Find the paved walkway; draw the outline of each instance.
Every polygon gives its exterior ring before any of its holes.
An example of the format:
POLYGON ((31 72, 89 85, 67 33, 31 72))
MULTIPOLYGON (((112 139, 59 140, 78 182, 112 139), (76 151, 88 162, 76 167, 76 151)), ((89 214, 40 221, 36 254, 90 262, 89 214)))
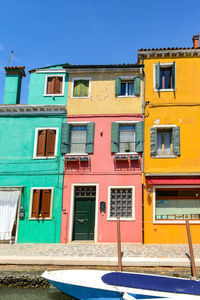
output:
MULTIPOLYGON (((42 265, 86 265, 117 266, 117 244, 87 243, 76 243, 62 244, 0 244, 0 264, 27 265, 25 264, 42 265)), ((188 245, 149 245, 127 244, 122 244, 122 266, 182 266, 190 266, 189 253, 188 245)), ((200 267, 200 245, 194 245, 194 251, 196 266, 200 267)))

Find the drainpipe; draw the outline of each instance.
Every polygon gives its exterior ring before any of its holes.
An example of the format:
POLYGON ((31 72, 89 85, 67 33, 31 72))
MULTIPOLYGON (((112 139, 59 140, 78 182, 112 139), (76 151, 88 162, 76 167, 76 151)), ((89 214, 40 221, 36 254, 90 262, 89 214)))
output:
MULTIPOLYGON (((143 101, 142 105, 143 123, 143 144, 142 161, 142 180, 144 180, 144 149, 145 129, 145 105, 146 107, 145 100, 145 78, 144 65, 142 69, 143 79, 143 101)), ((142 181, 142 244, 144 244, 144 184, 142 181)), ((142 57, 142 66, 143 64, 143 55, 142 57)))

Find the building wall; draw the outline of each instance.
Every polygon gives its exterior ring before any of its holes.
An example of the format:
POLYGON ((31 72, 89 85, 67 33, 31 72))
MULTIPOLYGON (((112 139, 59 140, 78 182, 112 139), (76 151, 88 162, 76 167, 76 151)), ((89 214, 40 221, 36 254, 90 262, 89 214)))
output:
MULTIPOLYGON (((135 220, 121 221, 121 238, 122 242, 128 242, 141 243, 142 209, 142 176, 141 169, 142 161, 140 153, 139 156, 139 161, 135 161, 131 163, 125 162, 124 161, 118 162, 115 161, 114 156, 111 152, 111 123, 118 121, 142 121, 142 116, 140 115, 131 114, 126 116, 120 114, 111 116, 105 115, 69 116, 68 115, 67 122, 72 122, 89 121, 95 123, 94 148, 94 154, 89 154, 90 160, 90 164, 81 165, 77 162, 65 162, 63 193, 63 206, 61 232, 61 242, 67 242, 69 239, 69 235, 71 212, 72 214, 71 207, 73 199, 71 195, 72 191, 72 184, 97 184, 99 188, 98 197, 98 201, 96 229, 97 234, 96 239, 97 242, 116 242, 116 220, 107 220, 108 202, 108 186, 135 186, 135 220), (106 212, 103 216, 100 214, 99 205, 101 201, 106 201, 106 212)), ((71 225, 73 225, 73 219, 71 225)))
POLYGON ((70 73, 69 80, 69 87, 67 107, 68 113, 69 115, 88 114, 117 114, 115 113, 126 114, 128 113, 141 114, 142 112, 143 82, 141 81, 140 97, 115 97, 115 77, 120 76, 137 76, 142 75, 137 71, 116 71, 114 72, 102 72, 96 73, 92 72, 90 73, 86 72, 82 73, 70 73), (87 98, 71 98, 72 88, 72 78, 87 78, 91 78, 91 97, 87 98))
POLYGON ((22 194, 21 205, 23 205, 25 212, 25 218, 19 220, 18 241, 19 243, 38 242, 49 243, 60 242, 60 226, 61 218, 62 196, 63 174, 63 160, 60 154, 60 145, 61 127, 62 123, 66 122, 66 116, 54 115, 45 115, 38 117, 32 115, 28 117, 24 116, 10 117, 12 116, 0 117, 0 128, 4 128, 1 132, 0 163, 0 187, 23 187, 22 194), (54 187, 53 201, 52 220, 29 220, 30 197, 31 187, 54 187), (36 127, 55 127, 59 128, 57 155, 56 159, 33 159, 35 132, 36 127))

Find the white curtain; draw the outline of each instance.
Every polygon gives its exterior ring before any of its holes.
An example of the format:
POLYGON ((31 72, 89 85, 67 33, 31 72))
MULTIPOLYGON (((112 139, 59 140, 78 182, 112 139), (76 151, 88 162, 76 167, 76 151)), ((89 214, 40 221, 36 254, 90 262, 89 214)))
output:
POLYGON ((20 192, 18 191, 0 191, 0 240, 10 240, 14 223, 16 216, 17 206, 19 198, 20 192))

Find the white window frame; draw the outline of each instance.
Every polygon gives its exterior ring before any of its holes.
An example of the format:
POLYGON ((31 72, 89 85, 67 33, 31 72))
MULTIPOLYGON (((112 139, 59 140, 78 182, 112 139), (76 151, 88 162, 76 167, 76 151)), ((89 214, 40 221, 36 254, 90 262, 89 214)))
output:
POLYGON ((64 96, 65 79, 65 75, 61 74, 56 74, 58 75, 52 74, 50 75, 46 75, 45 80, 45 85, 44 92, 43 96, 53 97, 57 97, 64 96), (62 91, 60 94, 47 94, 47 82, 49 77, 61 77, 63 78, 62 91))
POLYGON ((75 191, 75 187, 78 186, 96 186, 96 195, 95 212, 95 218, 94 235, 94 242, 97 242, 97 238, 98 220, 98 215, 99 197, 99 184, 95 183, 75 183, 71 184, 71 195, 70 210, 69 227, 69 242, 72 242, 73 229, 74 219, 75 196, 74 198, 75 191))
MULTIPOLYGON (((139 76, 119 76, 120 80, 124 81, 128 80, 126 81, 131 80, 133 80, 133 89, 134 87, 134 79, 139 76)), ((133 94, 134 95, 117 95, 118 98, 136 98, 137 96, 133 94)), ((127 85, 126 87, 126 92, 127 90, 127 85)))
MULTIPOLYGON (((87 124, 91 122, 87 121, 82 121, 78 122, 75 121, 71 122, 66 122, 69 124, 73 126, 86 126, 86 137, 87 135, 87 124)), ((84 152, 85 153, 66 153, 65 156, 88 156, 88 153, 84 152)), ((71 129, 70 131, 70 136, 71 134, 71 129)))
MULTIPOLYGON (((114 123, 119 123, 121 125, 127 125, 125 124, 130 125, 134 125, 140 121, 117 121, 114 123)), ((135 151, 133 152, 117 152, 116 155, 120 155, 124 154, 128 155, 139 154, 135 151)), ((135 133, 135 139, 136 137, 136 131, 135 133)))
MULTIPOLYGON (((173 88, 171 89, 156 89, 156 67, 157 63, 153 65, 153 83, 154 91, 159 92, 168 92, 175 91, 176 89, 176 65, 175 68, 175 86, 173 90, 173 88)), ((160 63, 160 67, 172 67, 173 65, 173 63, 160 63)))
POLYGON ((39 128, 35 128, 35 133, 34 144, 34 148, 33 159, 55 159, 57 155, 58 143, 58 138, 59 128, 57 127, 37 127, 39 128), (55 147, 54 152, 54 156, 42 156, 38 157, 37 155, 38 139, 38 132, 41 130, 48 130, 46 129, 55 130, 56 130, 55 147))
POLYGON ((78 99, 82 98, 80 99, 85 98, 90 98, 91 96, 91 77, 80 77, 78 78, 72 78, 71 93, 71 94, 70 98, 74 98, 78 99), (75 81, 77 80, 88 80, 89 82, 88 96, 83 96, 79 97, 75 96, 75 97, 73 96, 74 86, 74 81, 75 81))
MULTIPOLYGON (((153 186, 153 224, 185 224, 185 220, 165 220, 159 221, 161 220, 156 220, 155 216, 156 202, 156 189, 161 188, 159 189, 163 188, 167 189, 168 188, 187 188, 200 188, 200 185, 157 185, 153 186)), ((200 219, 199 221, 190 219, 189 222, 193 224, 200 224, 200 219)))
POLYGON ((132 189, 132 217, 120 217, 120 220, 128 221, 132 221, 135 220, 135 186, 108 186, 108 191, 107 212, 107 220, 110 221, 117 220, 117 217, 110 217, 110 203, 111 189, 132 189))
MULTIPOLYGON (((153 125, 154 128, 161 129, 172 129, 173 127, 177 127, 177 125, 153 125)), ((177 156, 172 154, 170 155, 159 155, 153 156, 150 158, 177 158, 177 156)))
POLYGON ((53 200, 54 188, 52 187, 32 187, 31 190, 30 200, 29 213, 29 220, 52 220, 52 216, 53 200), (41 218, 43 217, 36 218, 31 216, 32 214, 33 197, 34 190, 38 190, 36 189, 43 190, 51 190, 51 196, 50 213, 50 217, 46 218, 41 218))

